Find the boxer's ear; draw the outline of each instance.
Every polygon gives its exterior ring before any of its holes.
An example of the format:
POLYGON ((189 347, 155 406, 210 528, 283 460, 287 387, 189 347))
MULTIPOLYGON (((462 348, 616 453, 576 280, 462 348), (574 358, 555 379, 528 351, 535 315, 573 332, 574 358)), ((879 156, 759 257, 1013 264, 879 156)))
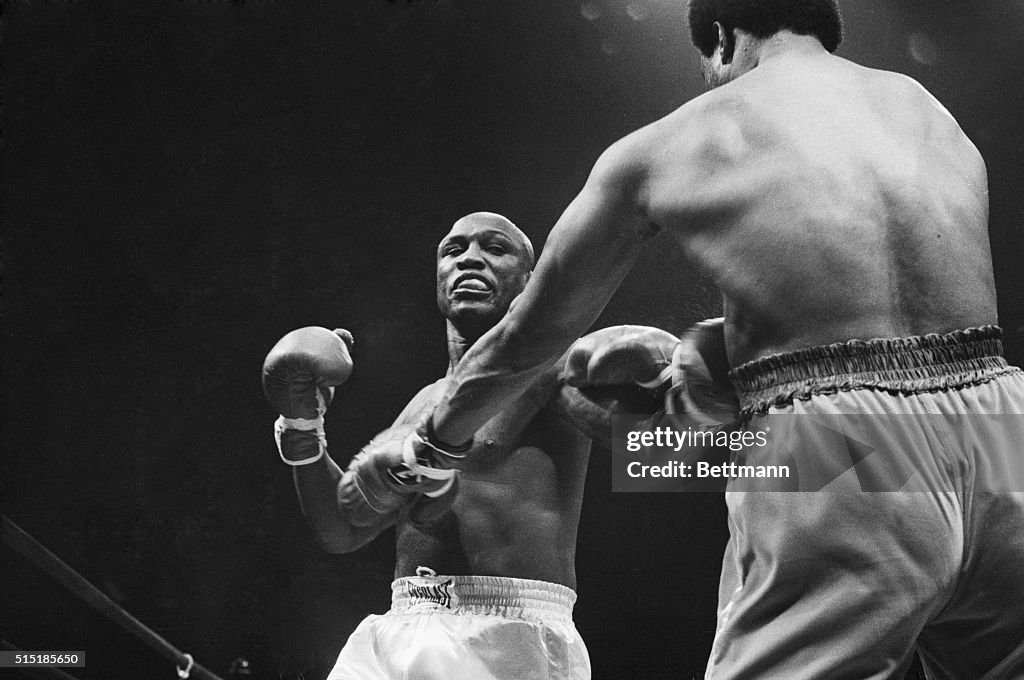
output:
POLYGON ((717 36, 716 47, 721 53, 721 64, 726 65, 732 62, 735 50, 735 34, 733 30, 727 30, 720 22, 716 21, 714 27, 717 36))

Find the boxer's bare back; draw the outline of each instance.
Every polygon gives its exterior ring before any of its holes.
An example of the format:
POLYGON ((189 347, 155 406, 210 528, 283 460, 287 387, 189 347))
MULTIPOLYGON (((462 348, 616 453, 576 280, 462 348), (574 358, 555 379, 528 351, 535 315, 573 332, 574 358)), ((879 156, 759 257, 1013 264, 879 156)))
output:
POLYGON ((996 322, 995 295, 987 236, 987 189, 985 167, 978 152, 943 107, 917 83, 901 75, 869 69, 827 53, 813 37, 791 35, 791 48, 763 58, 756 68, 692 101, 671 115, 623 140, 611 153, 644 169, 640 206, 652 224, 671 233, 718 284, 725 299, 730 360, 733 366, 765 355, 855 338, 897 337, 980 326, 996 322))
POLYGON ((716 87, 670 114, 614 143, 598 160, 585 185, 553 227, 531 282, 507 317, 467 353, 431 420, 441 441, 464 441, 502 405, 522 392, 581 333, 595 321, 636 261, 643 242, 659 232, 668 232, 680 243, 692 264, 712 278, 723 292, 730 365, 735 366, 764 356, 833 342, 937 333, 997 323, 995 297, 987 232, 988 203, 986 169, 979 153, 946 110, 920 86, 905 76, 865 68, 830 54, 815 37, 783 30, 763 42, 737 29, 736 57, 726 66, 705 61, 705 73, 716 87))

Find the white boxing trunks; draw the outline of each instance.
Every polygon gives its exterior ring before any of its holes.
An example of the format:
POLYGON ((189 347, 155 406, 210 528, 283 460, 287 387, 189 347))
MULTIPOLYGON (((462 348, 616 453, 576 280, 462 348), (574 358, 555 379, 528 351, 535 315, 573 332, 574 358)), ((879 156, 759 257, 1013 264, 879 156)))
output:
POLYGON ((369 615, 350 636, 327 680, 589 680, 591 674, 588 652, 571 618, 576 594, 565 586, 541 581, 487 576, 438 576, 423 568, 418 576, 396 579, 392 585, 392 607, 385 615, 369 615))

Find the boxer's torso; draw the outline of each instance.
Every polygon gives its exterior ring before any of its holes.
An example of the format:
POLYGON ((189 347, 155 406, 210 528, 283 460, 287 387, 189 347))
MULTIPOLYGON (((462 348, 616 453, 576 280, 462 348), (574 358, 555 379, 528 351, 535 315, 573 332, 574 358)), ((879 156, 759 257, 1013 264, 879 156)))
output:
MULTIPOLYGON (((591 442, 565 421, 544 408, 554 390, 553 377, 542 381, 476 433, 470 453, 462 464, 458 491, 451 512, 439 522, 426 528, 404 521, 397 526, 396 577, 415 575, 417 566, 428 566, 439 573, 505 576, 541 580, 575 587, 574 563, 577 527, 591 442)), ((422 413, 429 411, 445 392, 445 379, 423 389, 405 411, 410 422, 415 422, 422 413)))
POLYGON ((948 113, 916 83, 899 75, 863 68, 835 56, 781 56, 698 98, 623 141, 645 171, 638 199, 651 222, 674 235, 724 292, 728 342, 733 365, 778 352, 854 338, 906 336, 996 323, 995 297, 987 232, 987 183, 982 158, 948 113))

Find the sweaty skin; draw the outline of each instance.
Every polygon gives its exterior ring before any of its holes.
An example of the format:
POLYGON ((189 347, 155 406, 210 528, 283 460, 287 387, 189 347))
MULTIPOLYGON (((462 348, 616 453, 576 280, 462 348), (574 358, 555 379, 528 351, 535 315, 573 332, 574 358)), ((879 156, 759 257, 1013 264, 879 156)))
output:
POLYGON ((983 159, 947 111, 915 81, 897 74, 866 68, 828 53, 815 37, 783 32, 762 40, 736 29, 734 55, 724 62, 721 43, 713 58, 704 60, 705 75, 716 87, 666 117, 620 140, 600 156, 585 186, 554 226, 534 275, 513 311, 463 358, 433 416, 434 431, 442 442, 463 442, 495 411, 517 395, 594 322, 635 261, 643 240, 664 231, 681 245, 692 263, 714 278, 723 295, 730 366, 803 347, 849 340, 937 333, 996 323, 996 301, 987 231, 987 179, 983 159))
MULTIPOLYGON (((397 513, 382 516, 371 526, 355 526, 335 497, 343 470, 326 456, 322 465, 295 467, 294 477, 304 515, 325 550, 345 553, 360 548, 393 524, 397 527, 396 578, 416 575, 417 566, 427 566, 442 574, 488 575, 542 580, 575 588, 575 544, 591 441, 568 422, 556 366, 481 427, 461 471, 453 504, 434 521, 424 523, 397 513)), ((528 281, 535 257, 528 239, 509 220, 491 213, 475 213, 457 221, 437 251, 437 292, 439 308, 447 320, 450 375, 420 390, 380 439, 411 431, 445 394, 451 372, 475 340, 500 319, 528 281)), ((421 497, 412 515, 446 505, 452 498, 433 499, 421 497)), ((593 418, 605 415, 594 409, 593 418)))

